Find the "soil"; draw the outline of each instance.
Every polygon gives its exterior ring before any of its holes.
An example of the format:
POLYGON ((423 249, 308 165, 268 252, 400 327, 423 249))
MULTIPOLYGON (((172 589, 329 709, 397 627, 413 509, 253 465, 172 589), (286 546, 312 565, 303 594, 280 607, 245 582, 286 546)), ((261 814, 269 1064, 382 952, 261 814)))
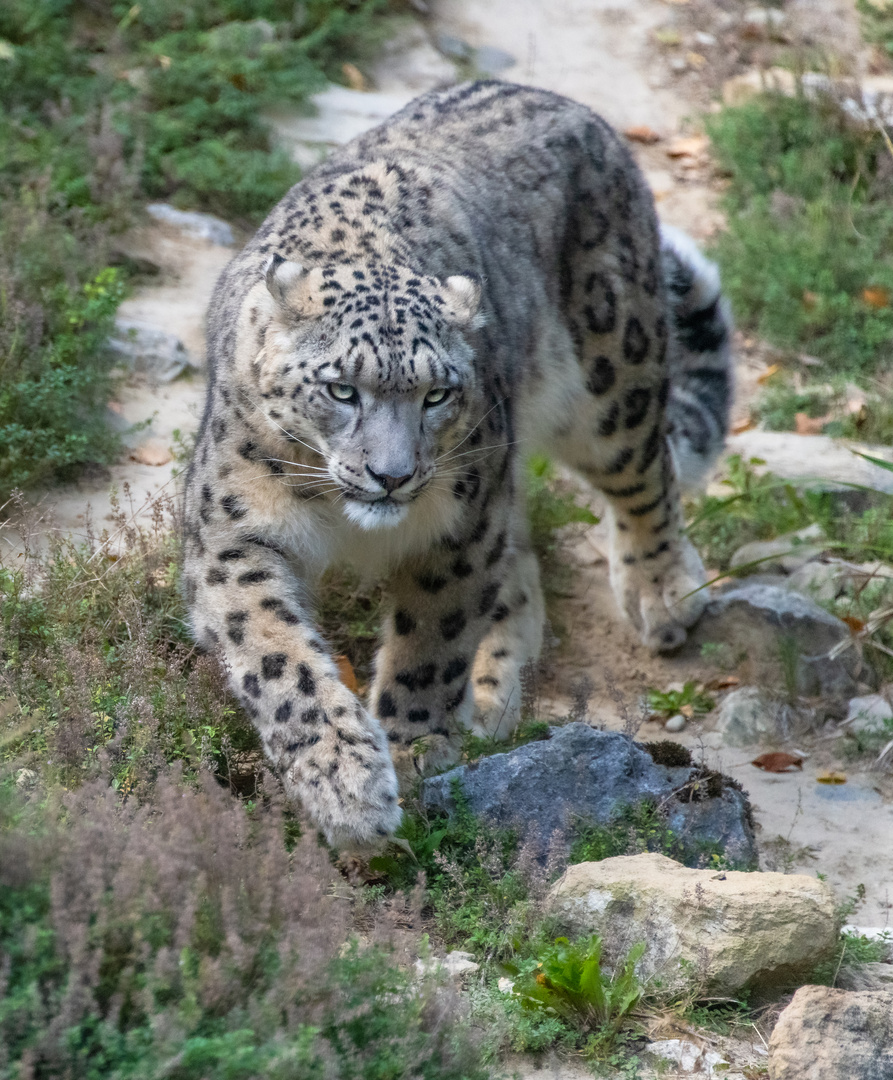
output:
MULTIPOLYGON (((702 110, 710 108, 718 82, 714 68, 725 77, 769 56, 773 44, 756 42, 733 55, 725 47, 714 63, 706 46, 703 59, 678 70, 686 45, 670 50, 656 46, 654 32, 673 23, 684 33, 717 33, 717 20, 731 4, 648 0, 489 0, 433 0, 428 28, 458 37, 474 46, 496 46, 518 59, 501 77, 554 90, 590 105, 621 130, 645 125, 661 137, 651 145, 632 144, 654 192, 660 216, 703 241, 723 225, 718 203, 721 185, 706 154, 680 160, 666 155, 671 139, 700 133, 702 110)), ((742 781, 752 798, 766 867, 826 875, 842 901, 864 886, 864 902, 852 920, 869 927, 886 927, 893 902, 893 805, 881 792, 879 775, 834 757, 834 743, 815 739, 797 748, 809 753, 802 774, 764 774, 748 762, 757 752, 721 750, 708 718, 671 737, 703 751, 708 760, 742 781), (847 785, 829 789, 815 782, 817 771, 830 765, 847 772, 847 785)), ((582 675, 593 683, 591 721, 613 728, 638 728, 640 739, 669 738, 660 725, 641 719, 640 700, 645 689, 717 675, 700 656, 653 657, 619 618, 608 586, 604 534, 598 525, 569 546, 568 557, 576 567, 570 594, 558 602, 556 622, 561 624, 563 644, 551 657, 543 694, 557 716, 568 711, 568 686, 582 675)), ((121 313, 178 333, 198 360, 203 360, 203 317, 213 284, 232 251, 152 223, 126 237, 130 252, 150 258, 163 268, 157 283, 138 289, 121 313)), ((61 531, 83 533, 90 503, 94 520, 99 526, 110 512, 109 487, 129 485, 135 515, 145 500, 174 487, 177 460, 161 466, 145 466, 126 458, 78 486, 44 492, 35 497, 61 531)), ((170 445, 176 428, 186 441, 197 426, 204 394, 204 376, 197 374, 162 387, 131 379, 112 408, 118 424, 149 421, 147 428, 126 437, 130 448, 152 438, 170 445)), ((814 43, 826 34, 823 44, 844 43, 850 70, 860 67, 854 4, 848 0, 803 0, 786 5, 793 26, 802 15, 814 43)), ((738 415, 746 415, 748 401, 771 352, 761 343, 739 337, 738 415)))

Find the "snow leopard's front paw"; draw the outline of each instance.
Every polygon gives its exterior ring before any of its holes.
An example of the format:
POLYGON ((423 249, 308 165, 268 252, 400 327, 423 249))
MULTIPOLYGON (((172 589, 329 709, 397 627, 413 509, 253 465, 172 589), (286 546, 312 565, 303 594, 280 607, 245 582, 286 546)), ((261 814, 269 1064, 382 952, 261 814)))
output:
POLYGON ((283 775, 286 794, 300 801, 330 844, 342 850, 362 852, 377 848, 397 829, 403 816, 399 805, 397 780, 385 737, 376 720, 356 706, 361 715, 358 722, 349 729, 342 719, 335 745, 327 750, 326 764, 317 761, 311 752, 296 759, 283 775))
POLYGON ((617 603, 635 628, 646 646, 656 652, 672 651, 684 643, 687 629, 697 621, 706 606, 708 595, 702 587, 706 577, 700 558, 690 542, 684 536, 659 560, 649 560, 636 556, 616 557, 611 562, 611 584, 617 603))
POLYGON ((392 751, 395 768, 401 791, 409 790, 420 778, 434 774, 455 765, 461 759, 461 735, 457 732, 449 735, 437 734, 426 734, 415 739, 409 744, 392 751))

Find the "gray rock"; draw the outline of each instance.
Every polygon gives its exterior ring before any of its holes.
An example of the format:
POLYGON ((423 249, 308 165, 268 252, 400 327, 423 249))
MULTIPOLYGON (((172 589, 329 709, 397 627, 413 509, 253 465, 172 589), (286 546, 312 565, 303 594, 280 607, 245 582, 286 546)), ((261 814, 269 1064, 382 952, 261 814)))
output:
POLYGON ((744 545, 733 554, 730 560, 730 567, 736 568, 752 563, 758 564, 753 568, 761 573, 792 573, 822 553, 822 547, 815 542, 825 539, 821 526, 816 523, 798 531, 786 534, 769 541, 755 541, 744 545))
POLYGON ((849 701, 847 717, 843 722, 849 731, 863 733, 876 734, 884 731, 888 726, 886 722, 893 719, 893 709, 887 699, 880 695, 867 695, 860 697, 855 697, 849 701))
POLYGON ((893 1076, 893 991, 849 991, 820 986, 802 986, 780 1015, 769 1042, 769 1075, 774 1080, 888 1080, 893 1076))
POLYGON ((716 727, 726 745, 742 748, 754 745, 778 735, 777 712, 776 704, 758 687, 742 687, 730 692, 719 705, 716 727))
POLYGON ((191 356, 182 341, 175 335, 145 323, 117 318, 109 346, 132 372, 144 374, 153 382, 162 384, 170 382, 188 368, 196 369, 200 367, 191 356))
POLYGON ((690 638, 687 650, 697 654, 704 643, 721 641, 728 644, 733 653, 745 655, 751 667, 753 681, 774 690, 791 691, 802 695, 849 699, 858 693, 860 681, 872 686, 876 685, 876 676, 864 662, 846 624, 806 597, 781 587, 745 582, 712 599, 690 638), (837 655, 830 655, 837 645, 842 647, 837 655))
POLYGON ((514 56, 504 50, 491 46, 482 46, 474 51, 472 62, 477 72, 482 76, 493 77, 516 65, 517 61, 514 56))
POLYGON ((181 211, 166 203, 154 203, 146 206, 147 213, 156 220, 172 225, 190 236, 223 246, 233 246, 235 242, 231 227, 221 219, 205 213, 181 211))
POLYGON ((801 593, 821 603, 829 603, 842 594, 851 576, 846 567, 837 562, 812 561, 807 563, 791 574, 786 584, 787 588, 801 593))
POLYGON ((664 730, 671 733, 677 733, 682 731, 686 725, 686 717, 681 714, 676 714, 668 719, 664 726, 664 730))
POLYGON ((458 780, 470 811, 498 827, 515 827, 544 857, 554 833, 566 834, 577 819, 606 825, 624 808, 648 801, 660 805, 670 826, 680 841, 686 861, 696 865, 706 850, 725 850, 736 865, 751 866, 756 861, 756 849, 747 795, 716 773, 705 777, 694 766, 669 767, 656 764, 644 749, 620 733, 599 731, 581 722, 550 729, 550 738, 475 762, 423 781, 421 800, 427 809, 454 813, 453 783, 458 780))

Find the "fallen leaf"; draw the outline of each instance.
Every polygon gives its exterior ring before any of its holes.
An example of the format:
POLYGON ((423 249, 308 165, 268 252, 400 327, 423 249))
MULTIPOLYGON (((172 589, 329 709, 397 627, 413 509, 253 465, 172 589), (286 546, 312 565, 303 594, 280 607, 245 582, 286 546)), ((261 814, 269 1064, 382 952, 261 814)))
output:
POLYGON ((677 712, 688 719, 692 718, 694 715, 694 709, 692 705, 688 704, 681 706, 677 712))
POLYGON ((350 88, 357 91, 367 91, 369 87, 367 79, 357 66, 348 62, 344 62, 341 68, 345 80, 350 88))
POLYGON ((707 58, 702 54, 690 50, 686 55, 686 59, 690 67, 698 70, 704 66, 707 62, 707 58))
POLYGON ((144 465, 153 466, 162 466, 172 461, 173 456, 168 446, 159 439, 150 439, 133 449, 129 456, 131 460, 144 465))
POLYGON ((626 129, 623 133, 627 139, 644 144, 652 144, 660 141, 661 137, 659 134, 647 125, 636 125, 626 129))
POLYGON ((847 615, 842 616, 842 620, 849 628, 852 634, 858 634, 864 630, 866 625, 865 621, 854 616, 847 615))
POLYGON ((659 28, 654 31, 654 38, 660 44, 666 46, 675 46, 680 44, 682 39, 680 33, 677 29, 670 27, 665 28, 659 28))
POLYGON ((753 429, 756 427, 756 420, 752 417, 747 417, 734 422, 730 428, 731 434, 740 434, 753 429))
POLYGON ((780 365, 776 363, 766 368, 757 378, 757 383, 761 385, 765 384, 769 380, 780 371, 780 365))
POLYGON ((343 655, 335 655, 335 661, 338 668, 339 677, 343 685, 353 693, 357 693, 358 689, 358 684, 353 666, 347 656, 343 655))
POLYGON ((795 414, 795 432, 799 435, 812 435, 821 434, 825 424, 831 421, 834 417, 830 414, 822 417, 810 417, 804 413, 799 412, 795 414))
POLYGON ((825 771, 818 774, 816 778, 818 783, 833 785, 843 784, 847 782, 847 778, 844 773, 832 771, 825 771))
POLYGON ((728 675, 724 676, 719 676, 711 680, 705 684, 705 689, 716 691, 732 688, 740 685, 740 678, 733 675, 728 675))
POLYGON ((889 307, 891 302, 891 293, 889 289, 879 286, 871 286, 863 289, 861 296, 862 300, 869 306, 875 309, 881 309, 889 307))
POLYGON ((751 764, 765 771, 775 773, 783 773, 802 769, 803 758, 783 752, 767 752, 754 759, 751 764))
POLYGON ((166 55, 159 55, 157 58, 159 64, 163 70, 167 70, 171 67, 172 61, 170 57, 166 55))
POLYGON ((820 298, 818 293, 808 290, 804 290, 802 294, 802 305, 808 310, 812 310, 817 304, 820 298))
POLYGON ((704 153, 709 146, 709 139, 701 134, 694 136, 676 138, 666 149, 667 157, 676 158, 697 157, 704 153))

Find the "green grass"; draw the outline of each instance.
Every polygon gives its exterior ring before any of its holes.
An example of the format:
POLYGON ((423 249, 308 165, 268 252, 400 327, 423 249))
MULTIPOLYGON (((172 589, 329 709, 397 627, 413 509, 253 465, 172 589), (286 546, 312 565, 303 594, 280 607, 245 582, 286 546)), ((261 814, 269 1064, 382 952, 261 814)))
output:
POLYGON ((842 373, 868 375, 889 366, 893 356, 893 306, 875 307, 865 299, 864 289, 893 290, 893 206, 889 198, 889 152, 879 133, 855 127, 834 105, 798 96, 764 95, 743 106, 725 110, 707 122, 717 162, 729 179, 724 199, 729 229, 718 237, 714 250, 739 323, 786 350, 811 354, 824 362, 823 375, 842 373))
POLYGON ((274 145, 261 114, 267 106, 299 105, 329 77, 340 78, 340 63, 366 56, 385 31, 388 0, 314 0, 297 6, 290 0, 143 1, 139 4, 102 0, 87 5, 68 0, 8 0, 0 10, 0 320, 0 505, 13 489, 72 477, 81 463, 113 461, 120 440, 106 424, 105 409, 113 393, 114 357, 106 347, 108 332, 127 287, 126 273, 112 270, 116 234, 136 220, 140 203, 155 198, 217 213, 250 229, 299 178, 298 168, 274 145))

